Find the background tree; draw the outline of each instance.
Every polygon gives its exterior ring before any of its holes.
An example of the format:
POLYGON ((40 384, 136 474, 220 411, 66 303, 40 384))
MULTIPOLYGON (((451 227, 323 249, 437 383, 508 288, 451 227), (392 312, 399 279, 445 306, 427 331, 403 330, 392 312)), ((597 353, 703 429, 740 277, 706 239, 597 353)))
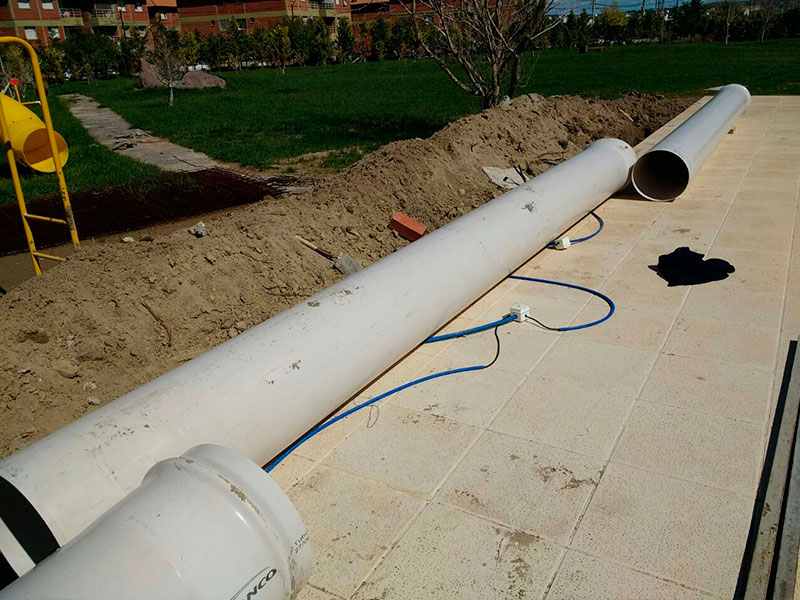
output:
POLYGON ((302 64, 308 64, 310 45, 310 31, 306 24, 298 17, 294 17, 286 21, 293 55, 293 59, 302 64))
POLYGON ((54 83, 62 83, 66 80, 65 61, 64 52, 57 40, 51 40, 50 44, 37 49, 37 53, 43 77, 47 80, 54 83))
POLYGON ((379 14, 378 18, 365 26, 370 38, 370 51, 369 58, 372 60, 381 60, 386 56, 387 43, 389 35, 389 30, 387 22, 379 14))
POLYGON ((196 30, 192 31, 187 31, 181 34, 179 41, 179 47, 186 65, 192 67, 200 63, 202 57, 204 40, 201 34, 196 30))
POLYGON ((708 20, 707 13, 707 9, 702 0, 691 0, 687 3, 681 4, 677 11, 675 30, 678 36, 690 39, 705 36, 707 32, 708 20))
POLYGON ((307 22, 309 41, 308 64, 315 65, 324 65, 330 60, 333 54, 334 46, 329 26, 321 19, 315 19, 307 22))
POLYGON ((19 80, 18 87, 20 94, 24 96, 26 88, 33 80, 33 72, 27 55, 18 45, 5 44, 0 47, 0 86, 4 89, 10 85, 10 80, 14 78, 19 80))
POLYGON ((250 58, 251 52, 251 39, 248 35, 245 29, 242 28, 237 19, 232 18, 228 27, 225 33, 225 52, 229 67, 239 71, 245 62, 250 58))
POLYGON ((767 32, 771 26, 776 13, 775 9, 774 0, 767 0, 761 2, 757 5, 755 10, 750 10, 750 15, 755 21, 759 27, 760 41, 763 45, 767 32))
POLYGON ((712 7, 712 19, 715 25, 716 31, 716 39, 724 39, 725 46, 729 42, 732 25, 743 15, 743 8, 742 4, 734 0, 723 0, 712 7))
POLYGON ((162 23, 157 23, 151 30, 153 45, 147 56, 148 61, 153 65, 160 80, 168 89, 169 95, 168 106, 174 106, 174 88, 181 80, 187 69, 183 54, 180 49, 179 36, 177 31, 165 28, 162 23))
POLYGON ((608 42, 620 42, 625 40, 625 35, 628 18, 625 12, 620 9, 618 4, 615 2, 609 6, 605 7, 595 21, 594 27, 599 37, 608 42))
POLYGON ((413 24, 410 18, 401 18, 394 21, 391 27, 386 46, 386 50, 388 55, 393 58, 404 58, 416 55, 416 38, 413 24))
POLYGON ((457 86, 465 92, 479 98, 483 109, 497 105, 505 94, 512 98, 520 82, 522 53, 532 49, 536 39, 553 26, 546 16, 556 5, 559 0, 495 0, 491 3, 485 0, 411 0, 410 8, 406 6, 412 16, 418 41, 426 53, 431 56, 457 86), (425 34, 427 28, 436 33, 433 39, 425 34), (433 16, 431 22, 425 16, 433 16))
POLYGON ((119 42, 119 73, 123 76, 131 76, 139 73, 141 66, 141 59, 145 51, 145 39, 139 32, 137 28, 130 28, 130 36, 122 37, 119 42))
POLYGON ((274 63, 273 41, 271 32, 265 28, 261 24, 257 24, 249 33, 252 59, 258 64, 262 66, 274 63))
POLYGON ((219 70, 226 56, 225 39, 221 34, 211 31, 205 39, 201 47, 201 55, 204 62, 208 64, 211 70, 219 70))
POLYGON ((355 51, 355 39, 352 25, 346 17, 340 17, 338 20, 337 31, 339 58, 341 62, 351 61, 355 51))
POLYGON ((115 41, 105 35, 79 31, 66 38, 61 44, 64 54, 65 67, 77 79, 85 79, 88 83, 94 78, 107 77, 118 69, 119 57, 119 47, 115 41))

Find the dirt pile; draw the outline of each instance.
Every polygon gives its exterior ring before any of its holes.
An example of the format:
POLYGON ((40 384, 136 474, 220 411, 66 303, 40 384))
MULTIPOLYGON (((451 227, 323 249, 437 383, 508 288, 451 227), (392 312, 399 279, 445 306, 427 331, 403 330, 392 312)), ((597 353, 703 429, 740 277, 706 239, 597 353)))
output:
POLYGON ((308 194, 266 199, 260 203, 205 219, 210 235, 197 239, 184 229, 130 243, 100 244, 81 250, 60 267, 21 285, 0 300, 0 457, 10 453, 271 316, 341 278, 328 261, 294 240, 297 234, 336 254, 346 251, 367 265, 406 244, 387 228, 388 218, 398 209, 435 229, 500 194, 482 171, 483 166, 510 167, 517 164, 535 175, 578 152, 595 139, 614 136, 635 144, 687 106, 690 100, 635 95, 612 101, 530 95, 518 98, 508 106, 463 118, 424 140, 416 139, 389 144, 308 194))

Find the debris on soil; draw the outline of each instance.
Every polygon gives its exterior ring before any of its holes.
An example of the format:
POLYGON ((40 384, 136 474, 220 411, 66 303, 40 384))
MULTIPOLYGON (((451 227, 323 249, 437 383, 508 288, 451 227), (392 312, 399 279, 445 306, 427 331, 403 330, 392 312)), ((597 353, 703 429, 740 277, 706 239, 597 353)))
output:
POLYGON ((128 236, 124 237, 122 237, 121 240, 122 243, 130 243, 135 241, 136 240, 132 237, 128 236))
POLYGON ((205 217, 215 235, 188 239, 182 226, 145 244, 98 244, 83 247, 61 265, 10 290, 0 301, 0 457, 13 452, 91 410, 82 382, 93 381, 98 387, 92 393, 103 405, 239 333, 239 321, 254 325, 344 277, 329 260, 302 247, 294 237, 295 233, 338 256, 346 252, 369 265, 408 243, 386 227, 386 216, 400 210, 436 229, 502 193, 485 175, 482 166, 521 167, 526 173, 539 174, 548 168, 553 157, 569 158, 600 137, 619 137, 634 145, 688 106, 692 100, 633 94, 613 101, 531 95, 517 98, 510 105, 460 119, 428 138, 390 143, 308 193, 267 198, 262 202, 205 217), (79 369, 80 377, 63 377, 51 364, 60 359, 79 369), (18 373, 28 368, 35 376, 18 373))
POLYGON ((520 185, 525 181, 517 169, 513 168, 483 167, 484 172, 490 180, 502 190, 510 190, 520 185))
POLYGON ((411 242, 415 241, 423 236, 427 230, 427 226, 421 223, 401 212, 397 211, 393 215, 388 225, 389 229, 395 232, 404 239, 411 242))
POLYGON ((343 252, 337 259, 334 264, 334 268, 345 275, 350 275, 362 270, 361 264, 347 252, 343 252))
MULTIPOLYGON (((205 223, 201 221, 196 224, 188 229, 188 233, 189 233, 197 238, 201 238, 207 235, 207 231, 205 223)), ((210 262, 213 264, 213 261, 210 262)))

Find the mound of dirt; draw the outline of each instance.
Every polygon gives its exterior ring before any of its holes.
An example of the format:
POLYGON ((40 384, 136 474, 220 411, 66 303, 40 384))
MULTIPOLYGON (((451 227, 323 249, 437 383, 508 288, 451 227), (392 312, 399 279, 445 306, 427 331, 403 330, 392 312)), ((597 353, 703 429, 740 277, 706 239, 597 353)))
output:
POLYGON ((297 234, 336 255, 345 250, 366 265, 391 253, 407 243, 387 228, 389 217, 398 209, 434 229, 476 208, 500 193, 481 170, 483 166, 509 167, 519 165, 534 175, 584 149, 593 139, 616 136, 634 145, 690 104, 692 100, 633 95, 612 101, 531 95, 518 98, 509 105, 460 119, 428 138, 390 143, 308 194, 273 198, 205 220, 209 234, 199 240, 183 229, 145 241, 96 245, 82 249, 62 265, 17 287, 0 300, 0 337, 4 345, 0 358, 0 456, 4 456, 277 313, 342 278, 327 260, 294 239, 297 234))

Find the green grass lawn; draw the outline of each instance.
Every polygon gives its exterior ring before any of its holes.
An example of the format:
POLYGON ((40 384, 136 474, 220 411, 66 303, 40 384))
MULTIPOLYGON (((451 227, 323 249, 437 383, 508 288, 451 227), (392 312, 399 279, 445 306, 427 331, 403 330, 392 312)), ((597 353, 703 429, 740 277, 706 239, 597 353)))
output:
MULTIPOLYGON (((177 91, 175 106, 168 109, 165 90, 136 90, 136 79, 120 79, 86 84, 68 83, 63 91, 84 91, 122 115, 132 124, 218 158, 264 169, 288 158, 319 151, 337 151, 328 158, 325 166, 336 167, 353 163, 360 155, 392 140, 428 136, 452 120, 479 109, 477 100, 459 91, 432 61, 422 60, 289 68, 284 75, 272 69, 222 73, 228 83, 227 89, 177 91)), ((748 86, 753 94, 800 94, 800 40, 777 40, 762 45, 757 43, 620 46, 606 48, 603 52, 581 55, 576 51, 552 50, 537 53, 531 60, 532 68, 521 92, 615 97, 630 91, 653 92, 675 95, 701 95, 706 87, 735 82, 748 86)))
MULTIPOLYGON (((93 140, 77 119, 72 116, 64 103, 51 93, 49 99, 51 114, 55 129, 66 139, 70 152, 69 160, 63 169, 69 190, 87 189, 137 179, 154 176, 162 173, 159 169, 116 154, 93 140)), ((18 163, 18 169, 21 176, 22 186, 26 199, 58 192, 57 177, 53 174, 36 173, 18 163)), ((6 156, 4 152, 0 158, 0 203, 16 201, 6 156)))
MULTIPOLYGON (((52 88, 51 94, 78 92, 89 94, 122 115, 132 124, 223 160, 264 168, 310 152, 332 151, 321 166, 335 169, 354 163, 362 154, 393 140, 427 136, 458 117, 480 109, 477 100, 459 91, 432 61, 422 60, 289 68, 284 75, 272 69, 222 73, 228 82, 227 90, 177 90, 175 107, 167 108, 167 93, 162 90, 136 90, 136 79, 117 79, 86 84, 72 83, 52 88)), ((783 40, 759 43, 621 46, 582 56, 575 51, 549 50, 528 58, 528 74, 521 92, 613 97, 632 91, 698 96, 708 87, 736 81, 749 87, 753 94, 800 94, 800 40, 783 40)), ((84 189, 157 175, 158 170, 111 152, 93 140, 57 97, 51 97, 51 111, 56 128, 70 145, 70 159, 64 170, 70 190, 84 189)), ((20 166, 26 198, 57 192, 56 177, 33 173, 20 166)), ((5 156, 0 157, 0 202, 15 201, 5 156)))

